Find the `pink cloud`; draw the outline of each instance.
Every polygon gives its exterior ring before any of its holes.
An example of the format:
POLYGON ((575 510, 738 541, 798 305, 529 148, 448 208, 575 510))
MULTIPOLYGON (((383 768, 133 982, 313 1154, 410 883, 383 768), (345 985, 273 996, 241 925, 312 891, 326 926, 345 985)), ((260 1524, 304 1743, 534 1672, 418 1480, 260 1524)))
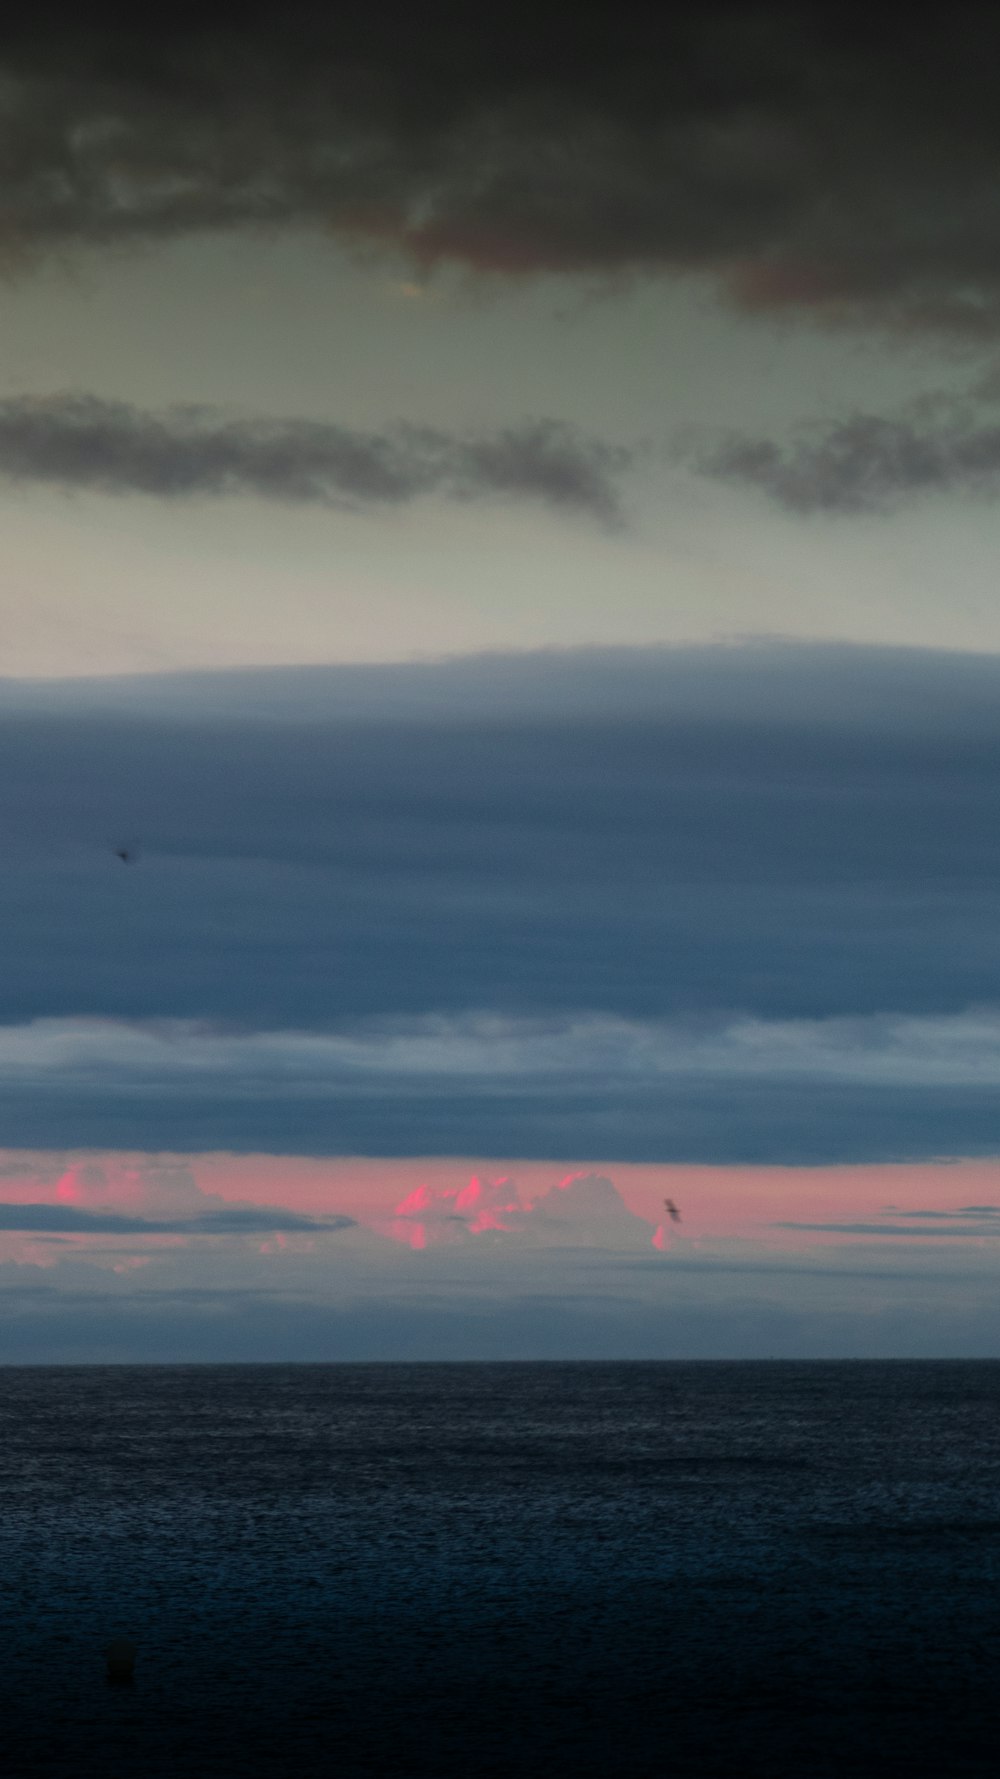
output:
POLYGON ((384 1230, 391 1238, 416 1249, 468 1241, 477 1237, 508 1238, 516 1242, 627 1247, 651 1240, 649 1225, 630 1210, 608 1176, 582 1171, 572 1173, 534 1196, 523 1196, 514 1180, 506 1175, 487 1180, 475 1174, 464 1187, 420 1184, 399 1203, 384 1230))
POLYGON ((205 1208, 208 1198, 221 1202, 200 1187, 190 1162, 173 1157, 154 1157, 132 1158, 111 1155, 100 1159, 84 1158, 74 1160, 58 1177, 54 1193, 55 1201, 89 1210, 114 1210, 159 1217, 192 1215, 205 1208))
POLYGON ((458 1188, 434 1188, 422 1182, 408 1194, 396 1207, 392 1218, 381 1230, 393 1240, 420 1251, 430 1246, 461 1239, 466 1232, 466 1227, 456 1208, 458 1188))
MULTIPOLYGON (((752 1247, 804 1252, 871 1241, 870 1225, 886 1228, 881 1245, 919 1240, 924 1250, 947 1238, 949 1247, 989 1239, 973 1226, 949 1231, 926 1216, 922 1223, 888 1212, 958 1211, 963 1205, 1000 1205, 1000 1160, 818 1168, 731 1167, 613 1164, 597 1172, 582 1164, 475 1158, 397 1159, 0 1151, 0 1203, 48 1203, 169 1220, 232 1204, 271 1206, 318 1217, 340 1212, 410 1248, 480 1244, 513 1254, 528 1244, 585 1245, 614 1249, 638 1244, 664 1254, 752 1247), (679 1227, 664 1219, 664 1198, 675 1200, 683 1215, 679 1227)), ((25 1232, 0 1232, 0 1258, 49 1266, 64 1258, 104 1254, 105 1265, 138 1245, 132 1238, 78 1236, 45 1243, 25 1232)), ((311 1250, 312 1237, 255 1238, 253 1249, 273 1255, 311 1250)), ((146 1251, 186 1244, 188 1237, 168 1235, 141 1241, 146 1251)))
POLYGON ((108 1188, 106 1169, 100 1164, 93 1162, 75 1162, 58 1180, 54 1195, 57 1202, 90 1207, 107 1202, 108 1188))
POLYGON ((485 1181, 474 1175, 467 1186, 459 1192, 455 1200, 456 1213, 469 1219, 470 1232, 474 1234, 489 1230, 511 1232, 521 1227, 525 1213, 516 1184, 507 1176, 485 1181))

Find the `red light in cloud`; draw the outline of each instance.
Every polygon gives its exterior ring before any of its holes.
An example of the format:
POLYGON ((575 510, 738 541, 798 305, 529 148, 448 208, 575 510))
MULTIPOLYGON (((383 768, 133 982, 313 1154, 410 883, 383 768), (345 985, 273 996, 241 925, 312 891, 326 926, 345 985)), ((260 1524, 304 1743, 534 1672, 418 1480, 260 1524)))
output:
POLYGON ((108 1185, 104 1168, 100 1164, 80 1162, 71 1166, 60 1178, 55 1189, 55 1200, 60 1203, 85 1206, 102 1202, 108 1197, 108 1185))
MULTIPOLYGON (((650 1240, 651 1226, 627 1207, 613 1182, 608 1177, 584 1171, 572 1173, 530 1198, 523 1198, 514 1180, 506 1175, 487 1180, 474 1175, 464 1187, 419 1185, 396 1206, 392 1221, 382 1227, 384 1233, 416 1250, 481 1236, 512 1236, 555 1245, 633 1246, 650 1240)), ((666 1237, 657 1246, 669 1245, 666 1237)))
MULTIPOLYGON (((54 1196, 57 1202, 97 1210, 109 1209, 157 1212, 160 1208, 158 1189, 159 1175, 189 1176, 188 1169, 131 1166, 118 1157, 110 1156, 106 1162, 76 1161, 63 1173, 56 1184, 54 1196)), ((191 1191, 198 1193, 192 1182, 191 1191)))
POLYGON ((395 1208, 395 1215, 400 1217, 413 1216, 422 1211, 427 1211, 432 1208, 436 1196, 454 1196, 454 1192, 450 1193, 436 1194, 427 1185, 423 1184, 415 1189, 400 1202, 395 1208))
POLYGON ((393 1220, 385 1232, 393 1239, 416 1250, 426 1249, 428 1242, 428 1232, 425 1215, 438 1215, 439 1201, 443 1198, 455 1199, 455 1191, 435 1192, 425 1184, 421 1184, 409 1193, 395 1208, 393 1220))
MULTIPOLYGON (((523 1247, 585 1245, 600 1251, 652 1246, 666 1260, 698 1249, 710 1255, 721 1242, 729 1256, 747 1242, 792 1253, 872 1243, 868 1225, 882 1225, 881 1245, 930 1250, 946 1240, 950 1252, 985 1238, 971 1219, 945 1230, 940 1213, 950 1207, 1000 1204, 1000 1165, 994 1160, 804 1168, 608 1164, 608 1176, 578 1172, 581 1164, 495 1158, 460 1158, 305 1158, 66 1153, 0 1151, 0 1203, 38 1202, 101 1212, 120 1210, 159 1221, 193 1217, 231 1202, 278 1206, 321 1217, 338 1210, 409 1249, 461 1248, 515 1253, 523 1247), (681 1207, 684 1222, 675 1230, 663 1213, 667 1195, 681 1207)), ((15 1229, 0 1232, 2 1260, 48 1267, 110 1249, 111 1238, 70 1231, 55 1242, 15 1229)), ((311 1249, 313 1237, 288 1234, 280 1242, 264 1233, 255 1238, 277 1263, 311 1249)), ((149 1253, 193 1245, 193 1235, 163 1235, 142 1239, 149 1253)), ((135 1244, 135 1237, 121 1237, 121 1250, 135 1244)))
POLYGON ((473 1176, 466 1186, 435 1188, 423 1183, 410 1192, 395 1208, 393 1219, 386 1231, 392 1238, 416 1249, 460 1240, 467 1236, 493 1231, 509 1233, 522 1226, 526 1211, 513 1181, 506 1177, 490 1181, 473 1176))
POLYGON ((486 1230, 499 1230, 509 1232, 521 1226, 519 1220, 523 1220, 524 1210, 516 1185, 508 1176, 485 1182, 474 1175, 468 1185, 459 1192, 455 1200, 456 1212, 467 1219, 470 1233, 479 1233, 486 1230))

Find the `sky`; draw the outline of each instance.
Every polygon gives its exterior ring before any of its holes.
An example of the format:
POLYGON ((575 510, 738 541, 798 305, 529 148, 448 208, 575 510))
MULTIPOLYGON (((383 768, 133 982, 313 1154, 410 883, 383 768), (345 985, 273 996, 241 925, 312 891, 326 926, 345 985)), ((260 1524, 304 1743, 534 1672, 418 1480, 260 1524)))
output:
POLYGON ((984 9, 917 11, 906 29, 835 6, 511 7, 333 8, 180 7, 142 24, 45 3, 0 28, 0 1153, 0 1362, 1000 1355, 1000 283, 998 24, 984 9))

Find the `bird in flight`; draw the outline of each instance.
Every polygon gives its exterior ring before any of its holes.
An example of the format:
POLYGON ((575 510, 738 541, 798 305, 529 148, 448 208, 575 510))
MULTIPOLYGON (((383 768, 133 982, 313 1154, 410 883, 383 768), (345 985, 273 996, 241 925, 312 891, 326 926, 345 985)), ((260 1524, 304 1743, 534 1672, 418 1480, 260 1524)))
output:
POLYGON ((138 855, 134 849, 126 848, 115 849, 114 856, 126 865, 131 864, 136 862, 138 855))
POLYGON ((664 1206, 670 1218, 674 1222, 679 1222, 681 1219, 681 1215, 675 1203, 670 1197, 663 1200, 664 1206))

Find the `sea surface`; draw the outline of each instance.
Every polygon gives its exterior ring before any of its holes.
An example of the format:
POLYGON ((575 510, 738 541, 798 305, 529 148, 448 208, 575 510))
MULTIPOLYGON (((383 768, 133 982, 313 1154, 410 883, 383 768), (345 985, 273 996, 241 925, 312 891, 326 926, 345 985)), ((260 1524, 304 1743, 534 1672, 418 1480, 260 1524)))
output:
POLYGON ((14 1368, 0 1370, 0 1765, 6 1779, 309 1776, 663 1775, 992 1775, 1000 1748, 1000 1364, 857 1362, 14 1368), (101 1649, 123 1633, 139 1648, 133 1684, 109 1683, 101 1649))

